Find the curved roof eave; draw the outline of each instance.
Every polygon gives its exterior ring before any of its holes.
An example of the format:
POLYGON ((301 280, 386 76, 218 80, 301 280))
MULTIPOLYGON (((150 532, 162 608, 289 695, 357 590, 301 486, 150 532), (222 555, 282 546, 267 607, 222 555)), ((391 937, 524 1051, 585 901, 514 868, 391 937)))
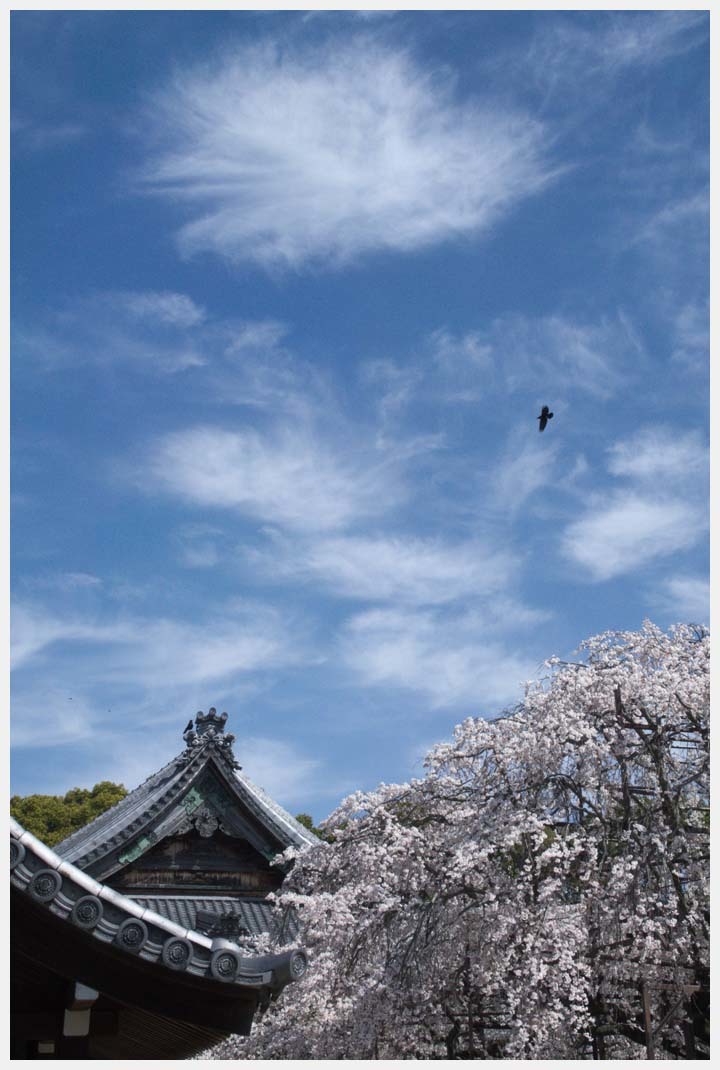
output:
POLYGON ((297 949, 273 955, 248 956, 233 942, 225 938, 211 938, 195 930, 185 928, 104 884, 98 882, 55 852, 11 817, 11 885, 20 893, 54 915, 60 924, 76 927, 105 945, 163 967, 170 973, 184 972, 209 981, 230 983, 241 989, 276 991, 305 974, 307 963, 305 953, 297 949))

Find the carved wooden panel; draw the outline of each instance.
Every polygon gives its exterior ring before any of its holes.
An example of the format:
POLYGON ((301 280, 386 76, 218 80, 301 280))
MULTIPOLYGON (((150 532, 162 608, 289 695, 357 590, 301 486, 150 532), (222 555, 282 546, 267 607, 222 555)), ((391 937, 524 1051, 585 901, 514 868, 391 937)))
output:
POLYGON ((166 838, 115 875, 112 885, 119 890, 136 891, 142 888, 150 889, 156 894, 163 891, 180 893, 200 889, 208 890, 213 894, 232 893, 263 895, 278 887, 282 881, 282 874, 246 841, 227 836, 218 830, 209 838, 193 830, 187 834, 166 838))
POLYGON ((272 874, 257 872, 223 872, 195 869, 191 870, 125 871, 121 879, 113 882, 112 886, 120 891, 137 894, 142 890, 152 894, 185 894, 191 891, 214 895, 231 894, 243 894, 261 897, 280 886, 280 878, 272 874))

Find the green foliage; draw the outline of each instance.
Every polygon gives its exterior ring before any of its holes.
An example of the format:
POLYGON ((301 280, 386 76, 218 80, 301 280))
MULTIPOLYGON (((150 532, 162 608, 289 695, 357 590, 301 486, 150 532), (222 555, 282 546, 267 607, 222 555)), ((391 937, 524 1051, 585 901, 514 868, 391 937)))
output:
POLYGON ((303 812, 299 814, 295 815, 295 820, 306 828, 319 838, 319 839, 328 840, 329 838, 328 834, 323 830, 314 826, 312 816, 303 812))
POLYGON ((53 846, 75 831, 81 828, 114 805, 128 794, 124 785, 103 780, 91 789, 72 788, 63 796, 41 795, 13 796, 10 801, 10 809, 12 816, 31 832, 49 846, 53 846))

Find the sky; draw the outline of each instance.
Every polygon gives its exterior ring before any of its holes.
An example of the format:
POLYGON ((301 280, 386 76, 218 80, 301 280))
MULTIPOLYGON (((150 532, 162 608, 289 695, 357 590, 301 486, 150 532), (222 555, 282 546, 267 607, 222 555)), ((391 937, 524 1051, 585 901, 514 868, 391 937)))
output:
POLYGON ((709 45, 707 12, 363 12, 17 11, 11 15, 11 394, 12 792, 60 793, 107 778, 132 788, 183 749, 182 729, 197 710, 226 709, 243 770, 290 810, 322 819, 349 792, 421 775, 424 752, 467 716, 493 717, 518 702, 549 656, 570 657, 584 638, 606 631, 708 621, 708 295, 709 45), (536 417, 545 403, 555 415, 541 435, 536 417))

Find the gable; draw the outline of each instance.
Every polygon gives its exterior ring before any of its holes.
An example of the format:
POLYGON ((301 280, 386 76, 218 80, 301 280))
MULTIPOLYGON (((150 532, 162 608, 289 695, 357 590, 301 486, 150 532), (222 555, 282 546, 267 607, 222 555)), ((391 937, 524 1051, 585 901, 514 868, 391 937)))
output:
POLYGON ((229 835, 217 828, 209 836, 194 827, 182 833, 170 836, 157 843, 115 874, 109 882, 113 888, 126 894, 180 894, 184 893, 244 896, 264 896, 280 886, 283 875, 281 870, 271 866, 267 859, 247 840, 229 835))
POLYGON ((119 888, 141 887, 150 889, 182 887, 215 887, 259 893, 261 889, 265 892, 280 883, 266 877, 273 871, 268 863, 285 847, 242 801, 223 777, 221 769, 211 760, 197 771, 197 775, 181 792, 177 792, 166 810, 162 811, 131 839, 102 859, 90 872, 119 888), (229 876, 234 868, 238 872, 234 881, 229 876))
MULTIPOLYGON (((149 874, 148 864, 138 864, 150 852, 158 872, 173 872, 179 881, 180 865, 167 866, 159 845, 176 840, 175 856, 179 857, 189 844, 209 873, 227 871, 227 862, 211 866, 201 841, 219 835, 213 850, 221 843, 220 834, 245 845, 268 862, 289 846, 301 847, 317 843, 317 838, 245 775, 232 752, 233 735, 224 732, 227 713, 219 716, 213 707, 206 715, 200 712, 182 733, 187 749, 136 788, 111 809, 57 845, 57 853, 99 881, 118 883, 140 878, 139 873, 149 874), (199 835, 185 840, 193 830, 199 835)), ((258 862, 254 871, 259 874, 268 870, 258 862)), ((191 883, 192 865, 184 869, 191 883)))

